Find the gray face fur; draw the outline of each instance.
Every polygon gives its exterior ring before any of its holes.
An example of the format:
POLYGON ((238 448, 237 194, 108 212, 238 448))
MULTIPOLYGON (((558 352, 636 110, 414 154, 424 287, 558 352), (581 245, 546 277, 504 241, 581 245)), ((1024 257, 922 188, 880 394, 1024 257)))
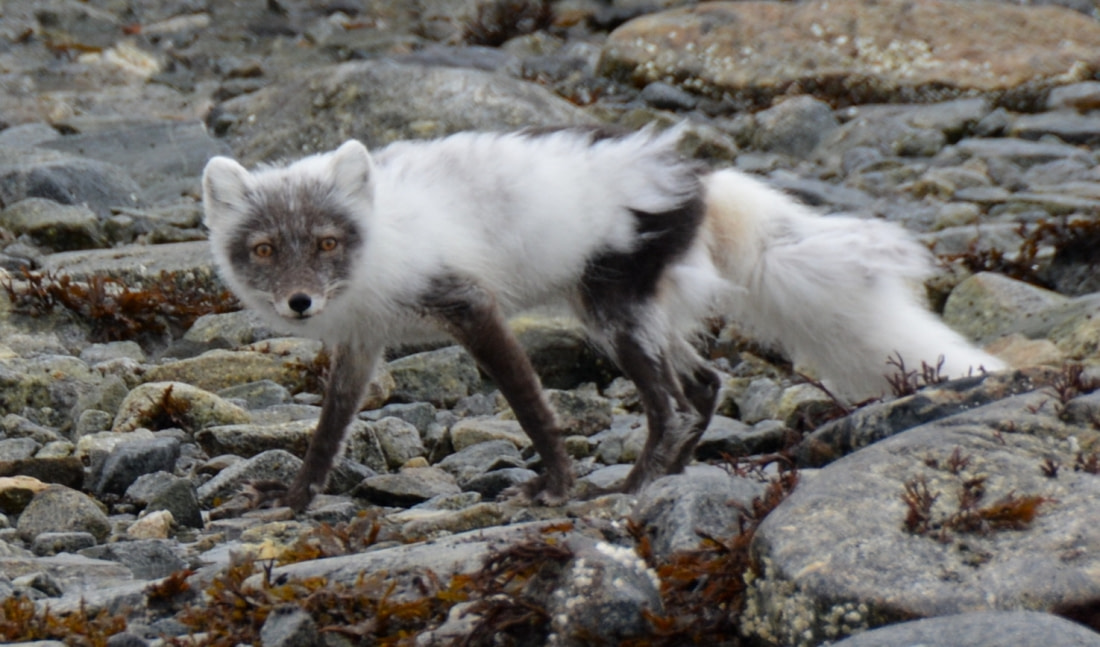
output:
POLYGON ((245 197, 247 210, 228 239, 226 251, 233 271, 241 282, 270 297, 274 309, 282 317, 293 320, 319 315, 329 301, 346 289, 354 266, 354 260, 362 248, 363 236, 358 225, 339 200, 335 199, 332 189, 319 182, 288 182, 279 186, 250 192, 245 197))

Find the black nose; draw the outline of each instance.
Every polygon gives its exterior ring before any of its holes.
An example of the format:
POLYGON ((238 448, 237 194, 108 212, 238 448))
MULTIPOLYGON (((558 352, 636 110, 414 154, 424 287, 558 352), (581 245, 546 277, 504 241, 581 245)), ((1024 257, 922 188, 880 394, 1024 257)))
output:
POLYGON ((289 298, 287 303, 290 308, 297 313, 302 314, 311 307, 312 301, 310 296, 304 293, 296 293, 289 298))

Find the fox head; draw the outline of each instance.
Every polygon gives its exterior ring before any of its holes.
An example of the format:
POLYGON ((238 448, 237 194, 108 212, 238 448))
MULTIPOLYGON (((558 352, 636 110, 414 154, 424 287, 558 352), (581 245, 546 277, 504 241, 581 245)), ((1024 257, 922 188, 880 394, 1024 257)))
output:
POLYGON ((205 167, 202 181, 205 218, 216 263, 223 277, 244 304, 285 328, 301 328, 324 313, 327 307, 348 288, 365 239, 364 223, 371 209, 373 193, 373 164, 366 147, 353 139, 330 153, 311 156, 284 167, 260 169, 251 173, 229 157, 213 157, 205 167))

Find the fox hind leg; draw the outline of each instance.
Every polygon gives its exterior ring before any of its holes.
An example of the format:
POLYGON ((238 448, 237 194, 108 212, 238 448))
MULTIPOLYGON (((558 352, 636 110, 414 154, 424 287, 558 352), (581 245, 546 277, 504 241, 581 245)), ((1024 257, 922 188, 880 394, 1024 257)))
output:
MULTIPOLYGON (((642 341, 636 332, 619 332, 610 341, 610 350, 622 370, 636 385, 645 411, 648 430, 645 444, 623 486, 624 491, 635 492, 654 480, 668 473, 682 470, 709 419, 709 414, 701 414, 684 390, 680 380, 669 359, 667 349, 654 349, 642 341)), ((705 404, 704 389, 692 381, 691 389, 699 398, 699 404, 705 404)))
POLYGON ((626 251, 609 251, 592 259, 582 277, 576 310, 592 334, 638 388, 647 419, 648 435, 642 451, 623 488, 634 492, 662 475, 682 470, 709 421, 716 400, 718 379, 681 337, 660 299, 662 290, 675 290, 675 281, 669 281, 668 270, 693 249, 705 213, 700 188, 695 186, 692 194, 678 206, 660 213, 633 211, 637 245, 626 251))
POLYGON ((687 430, 674 459, 668 466, 668 473, 680 473, 693 457, 694 450, 713 417, 721 384, 721 380, 717 372, 710 368, 688 343, 682 339, 677 339, 678 354, 684 367, 677 369, 677 377, 685 396, 699 417, 695 425, 687 430))
POLYGON ((568 499, 572 482, 571 460, 568 455, 554 414, 542 391, 541 385, 528 357, 506 323, 493 294, 473 281, 458 276, 448 275, 436 279, 420 299, 418 306, 429 316, 436 318, 470 353, 502 392, 542 460, 544 473, 520 487, 520 497, 548 505, 559 505, 568 499))

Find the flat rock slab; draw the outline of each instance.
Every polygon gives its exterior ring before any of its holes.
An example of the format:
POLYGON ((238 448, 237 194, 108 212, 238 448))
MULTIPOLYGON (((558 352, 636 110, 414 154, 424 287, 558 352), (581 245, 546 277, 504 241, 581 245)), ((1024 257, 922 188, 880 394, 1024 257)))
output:
POLYGON ((891 622, 973 611, 1026 609, 1047 610, 1097 599, 1100 588, 1100 476, 1074 469, 1078 442, 1088 449, 1095 441, 1096 431, 1063 423, 1056 415, 1062 409, 1055 395, 1043 390, 1018 396, 906 432, 867 447, 805 477, 799 488, 760 525, 752 545, 758 574, 750 586, 743 622, 746 631, 772 644, 811 645, 891 622), (953 528, 922 533, 907 530, 906 488, 922 483, 935 498, 928 515, 933 526, 959 511, 964 484, 980 478, 983 494, 975 508, 993 507, 1006 497, 1042 497, 1037 516, 1021 529, 993 528, 969 533, 953 528), (1043 473, 1048 460, 1061 466, 1053 477, 1043 473))
POLYGON ((1082 80, 1100 63, 1100 22, 1062 7, 1023 7, 994 3, 959 3, 931 0, 914 3, 903 0, 814 0, 801 3, 769 2, 711 2, 641 17, 627 23, 609 35, 601 65, 605 71, 641 82, 673 80, 700 91, 763 107, 776 95, 797 91, 814 94, 843 105, 866 102, 934 101, 981 92, 1004 92, 1030 85, 1056 85, 1082 80))
POLYGON ((901 645, 919 645, 923 647, 1033 647, 1040 644, 1046 647, 1089 647, 1100 646, 1100 635, 1078 624, 1050 614, 1026 611, 1010 612, 978 612, 907 622, 866 632, 834 644, 834 647, 895 647, 901 645))
POLYGON ((55 276, 66 275, 77 281, 86 280, 93 276, 108 276, 124 281, 130 288, 136 288, 153 280, 162 280, 169 276, 186 286, 200 289, 221 291, 226 289, 215 270, 209 243, 204 241, 151 245, 134 245, 117 248, 62 252, 46 256, 42 262, 41 270, 55 276))

